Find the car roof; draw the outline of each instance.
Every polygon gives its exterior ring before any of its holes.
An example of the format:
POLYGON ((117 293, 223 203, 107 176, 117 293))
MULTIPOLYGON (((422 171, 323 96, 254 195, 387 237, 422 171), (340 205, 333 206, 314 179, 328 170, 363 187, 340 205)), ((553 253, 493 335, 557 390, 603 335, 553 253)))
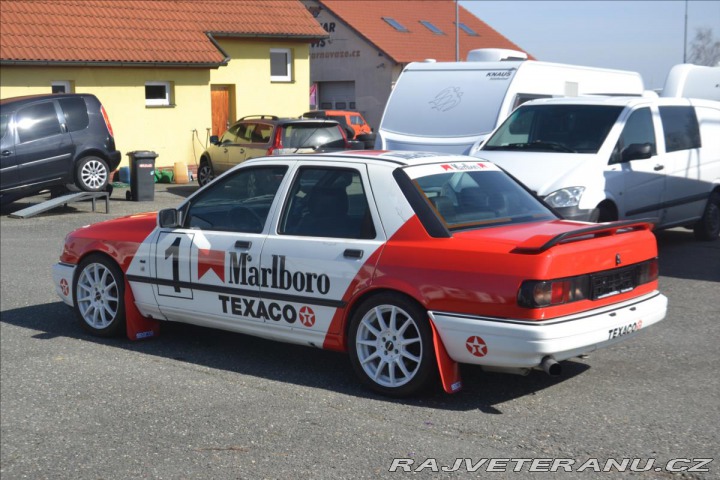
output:
POLYGON ((249 116, 243 117, 235 122, 235 124, 246 122, 258 122, 276 125, 297 124, 318 124, 339 125, 338 121, 321 118, 291 118, 289 117, 283 118, 267 115, 257 115, 255 116, 249 116))
POLYGON ((281 159, 304 162, 313 161, 331 161, 369 163, 383 163, 396 166, 411 166, 444 163, 470 162, 477 163, 492 163, 479 158, 462 155, 420 151, 396 151, 374 150, 345 150, 337 152, 318 154, 305 154, 278 156, 260 157, 248 160, 239 165, 248 165, 256 163, 276 162, 281 159))
MULTIPOLYGON (((675 97, 630 96, 582 96, 578 97, 563 97, 543 99, 538 99, 526 102, 521 106, 530 105, 595 105, 606 106, 633 107, 639 105, 649 105, 653 104, 661 106, 682 106, 703 104, 707 104, 708 101, 675 97)), ((719 102, 713 102, 717 105, 719 102)))
POLYGON ((92 96, 89 94, 65 93, 56 93, 54 94, 39 94, 22 96, 6 98, 0 100, 0 105, 19 104, 26 103, 30 103, 35 101, 53 98, 83 97, 92 96))

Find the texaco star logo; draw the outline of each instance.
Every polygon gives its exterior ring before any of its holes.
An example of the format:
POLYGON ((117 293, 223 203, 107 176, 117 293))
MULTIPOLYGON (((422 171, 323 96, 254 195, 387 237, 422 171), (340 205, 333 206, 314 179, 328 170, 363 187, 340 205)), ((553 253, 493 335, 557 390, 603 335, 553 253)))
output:
POLYGON ((312 327, 315 322, 315 316, 314 312, 311 308, 307 306, 302 306, 299 311, 300 321, 304 326, 308 327, 312 327))
POLYGON ((66 279, 62 279, 60 282, 60 285, 63 295, 67 296, 69 293, 69 288, 68 283, 66 279))
POLYGON ((478 336, 472 336, 467 339, 466 343, 466 347, 470 353, 474 356, 479 357, 483 357, 488 353, 488 349, 486 344, 482 338, 478 336))

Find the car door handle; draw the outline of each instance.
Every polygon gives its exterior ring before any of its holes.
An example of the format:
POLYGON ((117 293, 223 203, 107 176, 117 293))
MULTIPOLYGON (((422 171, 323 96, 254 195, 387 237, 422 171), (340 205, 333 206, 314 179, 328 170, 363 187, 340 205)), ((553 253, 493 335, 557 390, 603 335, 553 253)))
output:
POLYGON ((664 165, 662 165, 658 164, 654 166, 654 171, 660 171, 664 169, 664 165))
POLYGON ((12 154, 12 152, 8 150, 2 150, 4 151, 0 152, 0 155, 4 157, 13 155, 12 154))
POLYGON ((235 248, 240 249, 249 249, 253 243, 250 241, 239 240, 235 242, 235 248))
POLYGON ((359 259, 363 257, 363 253, 365 253, 361 250, 355 249, 346 249, 343 254, 345 258, 359 259))

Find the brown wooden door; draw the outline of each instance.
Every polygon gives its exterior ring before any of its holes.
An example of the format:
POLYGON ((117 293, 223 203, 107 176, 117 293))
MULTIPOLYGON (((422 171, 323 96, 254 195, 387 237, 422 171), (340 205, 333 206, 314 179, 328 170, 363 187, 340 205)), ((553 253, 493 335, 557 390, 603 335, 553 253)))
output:
POLYGON ((212 85, 211 90, 212 126, 212 131, 211 135, 219 136, 226 131, 229 126, 230 119, 229 115, 230 95, 229 88, 225 86, 212 85))

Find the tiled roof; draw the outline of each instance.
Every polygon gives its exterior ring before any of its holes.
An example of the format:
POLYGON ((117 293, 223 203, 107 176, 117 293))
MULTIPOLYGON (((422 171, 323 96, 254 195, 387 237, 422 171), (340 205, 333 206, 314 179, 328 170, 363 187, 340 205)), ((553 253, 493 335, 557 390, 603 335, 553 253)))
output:
POLYGON ((261 37, 313 40, 326 37, 326 33, 299 0, 236 0, 230 1, 144 0, 1 0, 0 5, 0 59, 3 63, 26 62, 100 63, 216 65, 224 61, 224 55, 208 36, 261 37))
MULTIPOLYGON (((455 15, 456 9, 454 0, 395 0, 391 1, 343 0, 320 0, 321 4, 336 16, 396 62, 405 63, 433 58, 439 61, 454 61, 456 46, 455 15), (383 17, 392 18, 409 31, 401 32, 392 27, 383 17), (436 34, 419 22, 428 21, 444 33, 436 34)), ((472 29, 479 36, 472 36, 460 30, 459 34, 460 46, 460 59, 464 60, 470 50, 480 48, 502 48, 525 51, 463 8, 459 6, 459 21, 472 29)))

